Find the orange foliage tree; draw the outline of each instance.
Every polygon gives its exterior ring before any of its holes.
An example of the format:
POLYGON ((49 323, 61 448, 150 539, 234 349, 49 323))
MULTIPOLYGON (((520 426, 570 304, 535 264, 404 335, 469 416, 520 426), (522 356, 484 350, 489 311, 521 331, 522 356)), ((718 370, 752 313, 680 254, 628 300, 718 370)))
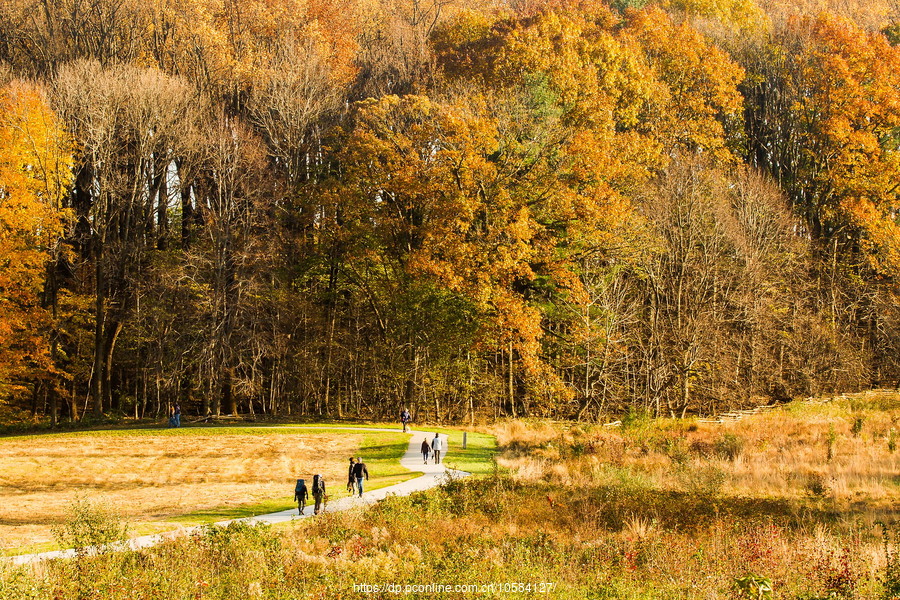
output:
POLYGON ((862 250, 872 266, 883 275, 895 277, 900 267, 900 232, 895 221, 900 202, 897 183, 900 172, 900 100, 900 49, 890 46, 882 34, 865 32, 848 21, 824 15, 814 18, 794 19, 780 35, 748 87, 750 141, 754 160, 772 172, 791 197, 797 210, 807 219, 813 237, 821 241, 851 240, 847 251, 862 250))
MULTIPOLYGON (((578 339, 586 338, 577 320, 562 319, 553 307, 563 302, 576 305, 587 300, 580 267, 584 258, 618 251, 642 237, 630 228, 640 225, 629 200, 679 152, 702 154, 733 164, 741 144, 742 102, 737 87, 745 75, 742 69, 686 24, 678 24, 660 10, 629 11, 623 19, 599 2, 558 2, 523 16, 462 12, 435 35, 435 45, 446 76, 485 88, 499 85, 507 96, 521 98, 517 108, 500 109, 503 103, 494 101, 495 112, 514 116, 516 126, 500 126, 498 155, 519 166, 509 172, 527 174, 544 183, 543 188, 520 186, 529 215, 537 226, 530 244, 537 254, 529 260, 534 276, 519 285, 540 322, 539 337, 548 330, 568 345, 562 352, 580 353, 578 339)), ((558 348, 550 351, 562 365, 583 362, 582 358, 560 359, 558 348)))
POLYGON ((41 305, 41 295, 45 272, 51 253, 56 252, 63 226, 63 213, 60 209, 60 201, 71 180, 71 148, 62 128, 37 88, 20 82, 13 82, 0 89, 0 255, 3 259, 0 263, 0 398, 21 389, 28 379, 47 374, 51 370, 47 332, 50 317, 41 305))

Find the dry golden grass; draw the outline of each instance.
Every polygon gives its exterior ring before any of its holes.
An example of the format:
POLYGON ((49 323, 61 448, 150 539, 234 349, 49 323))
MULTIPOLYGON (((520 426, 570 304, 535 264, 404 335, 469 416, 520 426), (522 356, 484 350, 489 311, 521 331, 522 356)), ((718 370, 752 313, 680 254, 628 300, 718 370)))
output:
POLYGON ((78 495, 105 502, 135 527, 145 530, 156 526, 167 528, 166 519, 195 511, 231 507, 292 495, 295 478, 312 478, 313 473, 323 473, 333 493, 343 488, 346 480, 346 459, 358 453, 363 433, 268 433, 264 434, 182 433, 175 434, 163 431, 158 434, 62 435, 0 439, 0 550, 53 540, 51 527, 66 520, 68 507, 78 495))
POLYGON ((863 502, 876 509, 900 500, 900 397, 894 392, 869 392, 822 404, 794 403, 785 408, 755 415, 734 423, 718 424, 660 420, 622 430, 577 425, 565 430, 548 424, 505 423, 494 428, 501 447, 506 450, 498 462, 524 481, 544 480, 561 485, 620 482, 624 479, 636 485, 646 485, 659 489, 683 489, 691 485, 715 486, 717 492, 744 497, 793 499, 825 498, 844 504, 863 502), (854 422, 862 425, 854 432, 854 422))

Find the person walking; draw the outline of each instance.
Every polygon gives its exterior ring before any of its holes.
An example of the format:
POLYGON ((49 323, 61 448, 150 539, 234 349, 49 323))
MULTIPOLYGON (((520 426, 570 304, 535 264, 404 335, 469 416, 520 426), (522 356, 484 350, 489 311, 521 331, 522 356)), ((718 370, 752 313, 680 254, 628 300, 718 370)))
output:
POLYGON ((181 413, 181 409, 180 405, 177 401, 174 406, 174 415, 173 413, 174 425, 176 427, 180 427, 181 413))
POLYGON ((323 501, 326 495, 324 479, 319 473, 313 477, 313 489, 312 493, 314 500, 314 515, 318 515, 323 507, 323 501))
POLYGON ((400 418, 403 428, 404 434, 408 429, 408 425, 411 420, 411 415, 407 408, 404 407, 400 414, 400 418))
POLYGON ((349 462, 347 489, 347 490, 351 497, 355 494, 355 485, 356 485, 354 473, 354 466, 357 460, 353 457, 350 457, 349 462))
POLYGON ((363 477, 367 480, 369 479, 369 474, 366 466, 361 457, 358 457, 356 462, 353 467, 353 474, 356 481, 357 488, 359 493, 359 497, 362 497, 363 493, 363 477))
POLYGON ((423 455, 424 464, 428 464, 428 459, 431 453, 431 447, 426 436, 423 440, 421 447, 421 451, 423 455))
POLYGON ((304 479, 297 479, 296 482, 294 499, 298 504, 299 515, 303 516, 304 514, 305 506, 309 496, 309 493, 304 479))
POLYGON ((437 432, 434 437, 431 444, 431 448, 434 454, 434 464, 440 464, 441 458, 441 452, 443 449, 443 442, 437 432))

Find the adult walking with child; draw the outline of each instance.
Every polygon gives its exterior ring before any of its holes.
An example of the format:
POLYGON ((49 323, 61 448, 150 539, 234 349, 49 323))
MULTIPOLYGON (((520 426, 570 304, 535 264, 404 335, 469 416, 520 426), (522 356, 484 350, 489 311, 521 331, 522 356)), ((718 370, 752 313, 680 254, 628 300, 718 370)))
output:
POLYGON ((441 460, 441 453, 443 449, 443 442, 438 433, 435 433, 435 437, 433 439, 431 444, 431 448, 434 454, 434 464, 440 464, 441 460))

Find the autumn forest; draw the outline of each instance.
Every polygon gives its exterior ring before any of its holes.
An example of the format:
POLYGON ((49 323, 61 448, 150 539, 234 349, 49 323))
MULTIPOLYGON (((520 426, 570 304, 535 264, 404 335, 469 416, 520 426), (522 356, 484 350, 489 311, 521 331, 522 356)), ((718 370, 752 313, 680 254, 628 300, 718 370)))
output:
POLYGON ((900 7, 888 2, 789 2, 738 0, 4 0, 0 5, 0 404, 53 424, 109 415, 159 419, 177 400, 187 416, 243 414, 382 418, 408 405, 417 419, 456 421, 506 416, 599 419, 634 411, 679 416, 899 383, 900 366, 900 7))

